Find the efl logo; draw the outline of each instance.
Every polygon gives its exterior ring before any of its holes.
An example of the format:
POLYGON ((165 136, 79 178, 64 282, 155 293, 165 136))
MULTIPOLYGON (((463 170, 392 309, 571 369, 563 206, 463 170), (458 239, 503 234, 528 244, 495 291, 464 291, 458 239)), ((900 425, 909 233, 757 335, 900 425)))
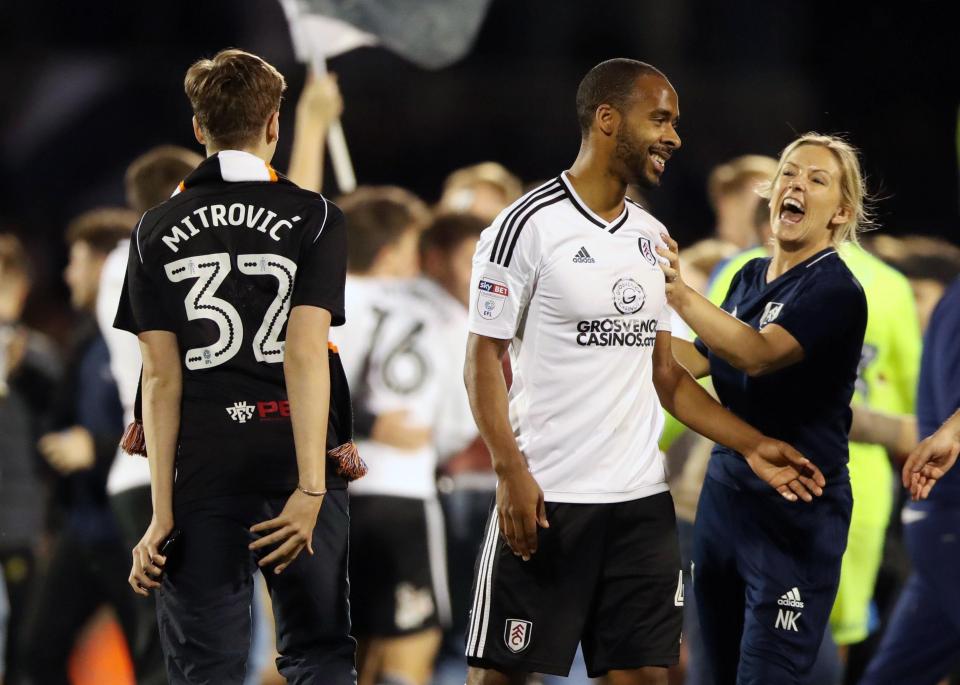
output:
POLYGON ((478 286, 480 290, 491 294, 504 297, 508 296, 509 291, 506 285, 497 282, 481 279, 478 286))
POLYGON ((479 280, 478 288, 480 292, 477 298, 476 306, 478 314, 485 320, 491 320, 496 318, 501 314, 509 292, 507 285, 489 278, 484 277, 479 280))
POLYGON ((513 619, 507 619, 505 627, 504 639, 507 647, 514 653, 518 653, 524 650, 529 644, 532 631, 532 622, 523 620, 513 619))

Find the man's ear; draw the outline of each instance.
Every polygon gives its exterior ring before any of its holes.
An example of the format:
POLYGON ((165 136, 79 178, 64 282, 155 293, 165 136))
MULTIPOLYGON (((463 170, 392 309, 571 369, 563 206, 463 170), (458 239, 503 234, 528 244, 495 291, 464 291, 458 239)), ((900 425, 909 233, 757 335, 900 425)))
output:
POLYGON ((206 146, 207 142, 205 138, 204 134, 199 124, 196 116, 194 115, 192 118, 192 122, 195 139, 202 145, 206 146))
POLYGON ((271 114, 267 122, 266 131, 266 143, 271 144, 279 140, 279 110, 271 114))
POLYGON ((597 107, 594 117, 594 124, 604 135, 609 136, 614 135, 619 127, 620 119, 620 114, 615 108, 608 104, 602 104, 597 107))

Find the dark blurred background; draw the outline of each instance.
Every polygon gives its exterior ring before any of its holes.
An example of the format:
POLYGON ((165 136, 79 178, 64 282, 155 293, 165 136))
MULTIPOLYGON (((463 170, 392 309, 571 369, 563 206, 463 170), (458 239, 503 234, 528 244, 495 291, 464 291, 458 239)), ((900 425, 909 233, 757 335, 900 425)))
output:
MULTIPOLYGON (((797 132, 845 132, 862 151, 872 190, 882 198, 876 208, 884 232, 937 234, 958 241, 957 115, 960 84, 956 26, 949 14, 952 2, 775 2, 494 0, 472 53, 453 67, 425 72, 380 48, 363 48, 331 60, 345 100, 343 123, 360 183, 397 183, 434 202, 446 173, 459 166, 488 159, 500 161, 528 182, 553 176, 574 160, 579 140, 572 103, 579 78, 596 62, 619 55, 649 61, 666 72, 680 93, 682 150, 670 163, 662 188, 649 196, 650 206, 684 245, 707 235, 714 226, 704 187, 710 167, 733 156, 751 152, 775 155, 797 132)), ((306 70, 295 61, 281 6, 268 0, 207 0, 200 3, 5 1, 0 6, 0 227, 23 237, 37 263, 38 279, 26 320, 48 330, 67 318, 66 290, 59 275, 65 261, 62 227, 76 213, 100 204, 123 204, 122 175, 131 158, 159 143, 170 142, 195 147, 181 78, 192 61, 232 45, 263 55, 288 77, 288 106, 301 90, 306 70)), ((282 138, 275 165, 283 171, 289 158, 292 105, 281 111, 282 138)), ((327 175, 327 193, 336 194, 331 173, 327 175)))

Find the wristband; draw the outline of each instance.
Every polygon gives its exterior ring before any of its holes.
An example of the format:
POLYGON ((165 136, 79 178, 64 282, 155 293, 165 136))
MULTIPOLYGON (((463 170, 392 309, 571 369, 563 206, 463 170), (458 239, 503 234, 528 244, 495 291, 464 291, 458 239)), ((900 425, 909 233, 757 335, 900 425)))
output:
POLYGON ((305 494, 312 497, 319 497, 323 496, 327 493, 326 489, 318 491, 307 490, 298 484, 296 489, 305 494))

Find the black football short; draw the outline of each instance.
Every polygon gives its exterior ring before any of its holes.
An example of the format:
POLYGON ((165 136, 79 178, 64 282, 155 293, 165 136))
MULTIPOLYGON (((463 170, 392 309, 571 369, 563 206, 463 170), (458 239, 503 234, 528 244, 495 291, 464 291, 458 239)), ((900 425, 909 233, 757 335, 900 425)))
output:
POLYGON ((356 495, 351 498, 350 573, 352 633, 359 637, 392 637, 415 633, 427 629, 448 624, 450 612, 447 584, 445 544, 442 511, 437 501, 379 495, 356 495))
POLYGON ((473 601, 467 636, 466 652, 470 666, 508 672, 535 672, 567 676, 577 647, 581 643, 589 676, 597 677, 611 670, 673 665, 678 662, 682 622, 683 588, 674 509, 671 495, 666 492, 622 503, 585 504, 549 503, 545 506, 550 527, 539 531, 538 552, 527 562, 514 555, 499 532, 495 508, 491 515, 475 569, 473 601))

